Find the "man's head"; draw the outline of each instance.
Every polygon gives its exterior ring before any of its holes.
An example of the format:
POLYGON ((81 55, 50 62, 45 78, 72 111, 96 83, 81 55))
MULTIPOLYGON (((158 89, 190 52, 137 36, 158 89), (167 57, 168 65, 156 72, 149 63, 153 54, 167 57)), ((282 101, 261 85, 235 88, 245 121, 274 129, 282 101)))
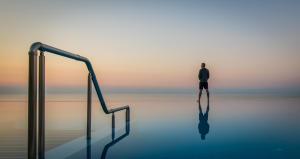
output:
POLYGON ((205 68, 205 63, 202 63, 201 66, 201 68, 205 68))

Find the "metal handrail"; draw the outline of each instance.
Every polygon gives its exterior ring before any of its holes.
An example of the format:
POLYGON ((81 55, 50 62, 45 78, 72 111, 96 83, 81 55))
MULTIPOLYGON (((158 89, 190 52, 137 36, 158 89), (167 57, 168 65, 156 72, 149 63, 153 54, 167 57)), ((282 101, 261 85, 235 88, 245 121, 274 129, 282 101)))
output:
POLYGON ((31 45, 29 52, 29 54, 33 54, 37 55, 37 51, 47 52, 62 56, 73 59, 75 60, 84 62, 86 65, 90 74, 91 74, 93 83, 100 102, 103 110, 106 114, 108 114, 125 109, 129 108, 129 106, 125 106, 118 108, 111 109, 107 109, 107 107, 103 97, 95 74, 91 63, 88 58, 75 54, 68 52, 45 44, 39 43, 41 42, 36 42, 31 45))
POLYGON ((88 94, 87 129, 87 139, 90 139, 91 123, 91 81, 92 81, 102 108, 106 114, 113 114, 113 120, 114 118, 114 113, 122 110, 126 110, 126 122, 129 122, 130 118, 130 109, 128 105, 116 108, 108 109, 104 99, 98 82, 91 63, 88 58, 75 54, 38 42, 31 44, 29 52, 29 65, 28 100, 28 158, 32 159, 36 158, 37 146, 37 116, 38 114, 39 121, 38 130, 39 128, 38 145, 38 158, 44 158, 45 150, 45 87, 45 59, 44 52, 47 52, 83 62, 85 63, 89 72, 88 79, 88 94), (39 63, 39 80, 37 80, 37 56, 39 51, 40 52, 39 63), (37 98, 39 98, 38 107, 39 105, 39 112, 37 112, 37 98), (37 81, 40 83, 37 86, 37 81), (39 91, 36 91, 38 87, 39 91))

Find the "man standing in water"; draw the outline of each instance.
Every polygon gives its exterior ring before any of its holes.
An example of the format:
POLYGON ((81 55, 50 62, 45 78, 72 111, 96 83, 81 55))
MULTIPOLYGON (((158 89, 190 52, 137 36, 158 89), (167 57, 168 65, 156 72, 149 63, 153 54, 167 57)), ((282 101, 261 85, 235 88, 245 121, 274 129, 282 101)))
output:
POLYGON ((209 78, 209 70, 205 68, 205 63, 202 63, 201 66, 201 68, 199 72, 198 77, 200 81, 199 86, 200 91, 199 93, 198 102, 200 102, 200 100, 202 93, 203 88, 205 88, 207 95, 208 100, 209 98, 209 93, 208 86, 208 82, 207 82, 209 78))

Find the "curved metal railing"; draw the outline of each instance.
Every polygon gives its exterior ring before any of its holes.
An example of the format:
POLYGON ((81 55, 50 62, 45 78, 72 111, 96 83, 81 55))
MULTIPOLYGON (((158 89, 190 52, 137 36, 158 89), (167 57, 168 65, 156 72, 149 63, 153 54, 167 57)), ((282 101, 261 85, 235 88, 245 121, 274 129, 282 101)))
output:
POLYGON ((32 159, 36 158, 37 150, 37 114, 38 116, 38 158, 44 158, 45 150, 45 58, 44 53, 46 52, 54 54, 79 61, 84 62, 86 65, 89 72, 88 79, 88 92, 87 131, 87 138, 90 139, 91 123, 91 81, 92 81, 102 108, 106 114, 113 114, 118 111, 126 110, 126 122, 130 121, 130 109, 128 105, 116 108, 108 109, 102 94, 101 90, 91 63, 88 58, 75 54, 66 51, 38 42, 31 44, 29 52, 29 72, 28 95, 28 158, 32 159), (39 61, 39 81, 37 78, 37 56, 40 52, 39 61), (39 108, 37 113, 37 98, 38 100, 38 106, 39 108), (39 84, 37 86, 37 80, 39 84))

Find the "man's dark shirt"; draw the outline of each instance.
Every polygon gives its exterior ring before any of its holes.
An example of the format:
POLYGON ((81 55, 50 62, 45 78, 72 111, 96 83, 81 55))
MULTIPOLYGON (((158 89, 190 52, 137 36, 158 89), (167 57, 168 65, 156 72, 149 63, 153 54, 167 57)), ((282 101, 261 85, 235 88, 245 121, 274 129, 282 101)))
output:
POLYGON ((198 77, 201 83, 202 82, 207 82, 207 81, 209 78, 209 70, 205 68, 201 68, 199 72, 198 77))

